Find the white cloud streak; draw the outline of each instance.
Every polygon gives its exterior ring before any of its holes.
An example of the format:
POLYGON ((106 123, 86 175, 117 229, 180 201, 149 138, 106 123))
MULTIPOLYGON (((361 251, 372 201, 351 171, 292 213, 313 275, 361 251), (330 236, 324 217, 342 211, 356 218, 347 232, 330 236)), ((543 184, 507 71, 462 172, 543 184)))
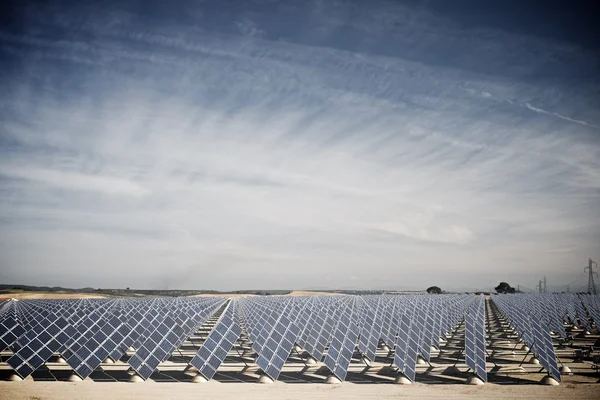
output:
POLYGON ((525 107, 535 112, 554 116, 563 120, 595 128, 600 128, 599 126, 588 123, 589 122, 574 119, 564 116, 558 113, 552 112, 538 108, 528 103, 524 103, 525 107))
POLYGON ((119 178, 104 176, 98 176, 76 172, 67 172, 58 170, 46 169, 41 166, 36 166, 21 165, 17 166, 0 166, 0 174, 10 178, 21 179, 60 188, 97 192, 110 195, 119 194, 135 196, 142 196, 148 194, 148 191, 136 184, 130 181, 119 178))

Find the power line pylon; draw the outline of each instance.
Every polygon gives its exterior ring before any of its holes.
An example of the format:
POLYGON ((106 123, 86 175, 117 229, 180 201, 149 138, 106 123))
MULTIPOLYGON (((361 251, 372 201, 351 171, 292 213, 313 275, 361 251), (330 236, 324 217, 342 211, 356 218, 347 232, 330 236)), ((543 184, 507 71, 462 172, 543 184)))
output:
POLYGON ((593 264, 596 264, 596 268, 598 263, 594 262, 590 257, 589 259, 589 265, 583 269, 585 273, 586 269, 589 273, 588 278, 588 293, 593 294, 597 294, 595 285, 594 280, 594 275, 598 276, 597 272, 593 271, 593 264))
POLYGON ((543 283, 543 292, 546 293, 547 293, 547 287, 546 276, 544 276, 543 283))
POLYGON ((542 293, 543 287, 542 280, 539 280, 539 282, 536 286, 536 289, 540 290, 539 291, 539 293, 542 293))

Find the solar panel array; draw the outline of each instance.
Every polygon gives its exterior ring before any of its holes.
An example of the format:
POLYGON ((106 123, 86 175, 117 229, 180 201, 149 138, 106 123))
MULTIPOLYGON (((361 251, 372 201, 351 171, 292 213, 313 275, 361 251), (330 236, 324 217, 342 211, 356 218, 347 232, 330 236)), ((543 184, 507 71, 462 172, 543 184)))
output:
POLYGON ((179 298, 175 299, 105 299, 12 301, 8 309, 4 303, 0 309, 0 338, 3 349, 11 350, 13 354, 6 361, 20 377, 24 378, 30 375, 54 355, 61 355, 81 378, 86 378, 107 358, 119 359, 132 344, 137 348, 135 355, 129 360, 130 364, 140 361, 134 368, 144 378, 149 377, 156 369, 159 363, 174 351, 208 316, 213 314, 227 300, 220 298, 198 299, 179 298))
POLYGON ((273 379, 277 379, 289 355, 294 344, 297 340, 299 333, 299 329, 292 316, 297 313, 292 310, 295 304, 288 304, 286 308, 278 315, 277 319, 268 335, 264 345, 259 353, 256 362, 262 369, 265 373, 273 379))
POLYGON ((499 309, 505 317, 520 335, 538 359, 540 363, 555 380, 560 381, 561 377, 558 367, 555 353, 550 333, 556 323, 555 319, 558 318, 556 313, 548 311, 545 305, 546 300, 545 295, 522 295, 518 296, 510 295, 496 295, 492 297, 499 309))
MULTIPOLYGON (((426 299, 415 296, 406 296, 397 298, 404 303, 400 307, 396 307, 397 311, 396 315, 400 315, 399 321, 395 323, 393 317, 390 325, 397 326, 397 337, 395 337, 395 348, 394 363, 402 374, 411 381, 415 381, 417 360, 420 357, 430 362, 430 350, 432 345, 439 346, 440 336, 445 336, 462 318, 467 303, 473 296, 430 296, 426 299)), ((391 343, 392 338, 383 338, 391 343)))
POLYGON ((327 344, 331 341, 337 319, 339 315, 339 310, 344 304, 347 301, 344 296, 322 296, 310 298, 306 307, 309 311, 308 321, 303 332, 298 340, 298 344, 308 352, 314 360, 321 361, 324 355, 327 344))
MULTIPOLYGON (((102 321, 100 329, 93 334, 81 345, 77 346, 77 349, 71 348, 71 356, 67 358, 67 362, 81 378, 85 379, 113 352, 118 345, 122 343, 128 332, 128 328, 124 318, 118 318, 117 316, 102 321)), ((64 353, 69 355, 69 352, 64 353)))
MULTIPOLYGON (((149 378, 188 341, 197 348, 183 358, 207 380, 212 379, 232 351, 242 346, 262 373, 277 381, 297 346, 301 349, 294 357, 309 357, 326 368, 341 381, 347 379, 351 365, 383 358, 397 367, 398 373, 415 382, 419 359, 431 362, 431 350, 440 347, 440 340, 464 323, 465 331, 464 352, 466 365, 483 381, 487 381, 486 358, 486 309, 484 296, 458 295, 285 296, 257 296, 229 300, 222 298, 174 298, 50 300, 0 301, 0 350, 10 354, 6 362, 21 377, 26 378, 53 356, 62 356, 77 375, 85 379, 108 360, 123 360, 143 379, 149 378), (191 337, 200 338, 201 345, 190 342, 191 337)), ((600 318, 599 296, 567 294, 495 295, 492 300, 551 376, 561 380, 550 333, 565 337, 564 322, 592 331, 600 318)))
POLYGON ((17 341, 14 345, 16 352, 8 359, 7 363, 22 377, 27 377, 34 371, 43 365, 55 352, 64 347, 67 343, 75 334, 76 330, 63 318, 58 316, 54 313, 43 310, 32 323, 29 330, 22 336, 17 341))
POLYGON ((588 331, 592 331, 592 327, 590 322, 587 318, 586 314, 586 310, 591 319, 596 325, 597 329, 600 325, 600 296, 596 295, 586 294, 578 294, 579 302, 575 300, 575 306, 578 311, 578 315, 582 315, 580 319, 584 321, 582 324, 588 331), (581 305, 577 307, 580 303, 581 305))

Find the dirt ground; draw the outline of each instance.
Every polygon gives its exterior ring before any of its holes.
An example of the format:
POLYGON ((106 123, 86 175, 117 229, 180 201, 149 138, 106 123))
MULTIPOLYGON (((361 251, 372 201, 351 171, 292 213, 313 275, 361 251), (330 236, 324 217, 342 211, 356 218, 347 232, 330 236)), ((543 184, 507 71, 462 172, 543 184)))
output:
POLYGON ((11 298, 19 300, 28 299, 70 299, 93 298, 104 298, 104 296, 94 294, 80 293, 59 293, 37 292, 16 292, 14 293, 6 293, 0 294, 0 300, 5 299, 11 299, 11 298))
POLYGON ((596 384, 563 384, 559 386, 523 385, 500 385, 488 383, 482 386, 414 384, 410 385, 366 384, 343 383, 339 385, 311 384, 287 384, 279 382, 271 385, 240 383, 217 383, 213 381, 205 384, 179 383, 163 383, 147 382, 138 384, 85 382, 72 383, 62 382, 36 382, 32 381, 14 382, 1 381, 0 386, 0 399, 27 400, 58 399, 62 400, 129 399, 171 399, 175 400, 207 398, 212 399, 332 399, 362 399, 431 398, 455 399, 474 398, 478 399, 561 399, 582 398, 587 399, 600 398, 600 386, 596 384))
MULTIPOLYGON (((343 295, 340 293, 323 292, 303 291, 291 291, 293 292, 283 295, 286 296, 309 296, 330 295, 343 295)), ((229 298, 240 297, 246 297, 257 296, 253 294, 199 294, 201 295, 190 296, 193 297, 225 297, 229 298)))
POLYGON ((334 295, 343 295, 342 293, 324 292, 304 291, 292 291, 292 292, 286 295, 287 296, 315 296, 334 295))
POLYGON ((256 296, 253 294, 218 294, 206 293, 204 294, 194 295, 188 297, 221 297, 232 298, 249 297, 256 296))

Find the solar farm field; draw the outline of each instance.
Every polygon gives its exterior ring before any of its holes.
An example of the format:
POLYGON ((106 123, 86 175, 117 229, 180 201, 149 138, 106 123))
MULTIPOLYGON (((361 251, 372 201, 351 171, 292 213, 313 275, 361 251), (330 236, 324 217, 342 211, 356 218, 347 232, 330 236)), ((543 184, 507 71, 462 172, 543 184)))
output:
MULTIPOLYGON (((240 390, 262 397, 267 387, 298 386, 301 393, 320 393, 327 388, 349 396, 406 395, 424 389, 432 396, 453 397, 442 389, 448 387, 468 389, 464 394, 494 397, 509 390, 534 397, 549 390, 549 396, 573 392, 598 393, 600 297, 595 295, 560 294, 462 295, 283 296, 80 299, 41 300, 5 300, 0 303, 0 381, 1 393, 13 393, 9 398, 26 397, 38 391, 50 394, 66 382, 75 383, 98 395, 115 384, 132 396, 144 392, 146 383, 160 391, 174 386, 189 394, 199 390, 231 396, 230 391, 240 390), (214 383, 239 384, 213 386, 214 383)), ((282 389, 281 396, 294 397, 294 389, 282 389)))

